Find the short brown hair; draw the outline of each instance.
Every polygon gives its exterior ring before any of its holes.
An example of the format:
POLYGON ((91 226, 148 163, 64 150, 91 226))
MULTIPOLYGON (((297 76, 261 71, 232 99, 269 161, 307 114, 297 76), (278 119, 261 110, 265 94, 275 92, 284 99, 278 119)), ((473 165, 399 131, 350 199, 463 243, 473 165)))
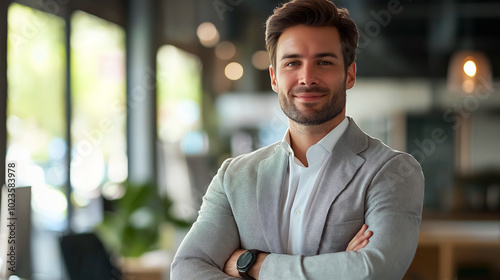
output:
POLYGON ((286 28, 292 27, 297 25, 318 26, 316 27, 330 26, 337 27, 341 41, 345 67, 346 70, 355 60, 359 36, 358 28, 350 16, 348 10, 344 8, 338 8, 331 2, 327 0, 294 0, 275 9, 273 13, 268 19, 266 23, 266 47, 269 54, 272 65, 276 67, 276 49, 279 38, 286 28))

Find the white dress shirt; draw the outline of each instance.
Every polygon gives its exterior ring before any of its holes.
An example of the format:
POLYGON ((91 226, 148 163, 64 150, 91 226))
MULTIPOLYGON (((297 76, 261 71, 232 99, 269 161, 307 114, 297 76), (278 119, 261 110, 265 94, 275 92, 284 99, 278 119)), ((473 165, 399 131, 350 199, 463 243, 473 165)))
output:
POLYGON ((281 145, 286 150, 289 155, 289 165, 288 172, 283 185, 282 213, 281 228, 281 235, 284 247, 287 254, 302 255, 302 245, 304 238, 304 218, 311 208, 312 201, 310 198, 315 196, 318 189, 318 178, 322 177, 324 173, 324 167, 330 158, 332 150, 348 126, 349 121, 346 117, 342 122, 317 143, 309 148, 306 154, 308 167, 305 167, 295 156, 290 144, 290 135, 288 130, 285 135, 281 145))

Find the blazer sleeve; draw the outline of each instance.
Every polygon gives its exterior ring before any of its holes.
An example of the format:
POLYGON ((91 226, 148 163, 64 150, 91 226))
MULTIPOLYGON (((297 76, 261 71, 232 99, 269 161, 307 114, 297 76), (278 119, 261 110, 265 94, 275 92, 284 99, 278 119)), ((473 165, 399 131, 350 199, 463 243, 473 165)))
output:
POLYGON ((417 247, 419 229, 423 204, 424 180, 420 165, 414 158, 407 154, 401 153, 388 160, 379 170, 372 179, 367 189, 365 201, 365 222, 374 233, 366 247, 356 252, 343 252, 322 254, 314 256, 294 256, 278 254, 271 254, 265 259, 259 275, 259 279, 379 279, 402 279, 414 256, 417 247))
POLYGON ((203 199, 203 203, 196 221, 182 242, 177 252, 171 267, 171 280, 208 279, 238 279, 229 276, 223 272, 225 263, 234 251, 240 247, 240 241, 237 227, 225 192, 223 183, 225 171, 231 160, 226 160, 221 167, 209 186, 206 194, 203 199))

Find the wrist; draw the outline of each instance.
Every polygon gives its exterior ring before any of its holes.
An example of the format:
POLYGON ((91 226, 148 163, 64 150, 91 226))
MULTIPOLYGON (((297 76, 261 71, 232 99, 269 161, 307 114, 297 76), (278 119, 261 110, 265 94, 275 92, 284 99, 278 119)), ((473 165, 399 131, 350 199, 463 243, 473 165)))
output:
POLYGON ((259 254, 258 252, 257 258, 255 263, 249 271, 248 275, 254 279, 259 279, 259 274, 263 263, 265 258, 270 254, 265 252, 260 252, 259 254))
POLYGON ((259 250, 254 249, 250 249, 241 254, 238 259, 236 263, 236 267, 239 274, 243 279, 251 280, 258 279, 259 274, 261 266, 267 254, 259 250))

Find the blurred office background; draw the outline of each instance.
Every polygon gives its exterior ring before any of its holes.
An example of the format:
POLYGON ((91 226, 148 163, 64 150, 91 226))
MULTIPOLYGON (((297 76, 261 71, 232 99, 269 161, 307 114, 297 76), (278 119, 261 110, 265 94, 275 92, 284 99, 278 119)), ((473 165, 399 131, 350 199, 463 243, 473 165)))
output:
MULTIPOLYGON (((30 250, 18 254, 20 265, 17 275, 23 279, 70 279, 71 273, 81 273, 75 264, 90 260, 113 259, 97 269, 107 270, 106 279, 167 279, 169 264, 179 243, 197 214, 206 187, 224 159, 251 151, 281 139, 287 127, 287 122, 279 107, 276 94, 271 92, 264 41, 264 21, 281 1, 249 0, 5 0, 0 3, 0 154, 7 160, 0 163, 3 171, 7 162, 17 163, 17 185, 31 187, 30 211, 18 220, 30 221, 30 231, 16 234, 19 241, 29 245, 30 250)), ((348 91, 347 111, 365 131, 394 148, 409 152, 422 164, 426 179, 422 233, 416 257, 405 279, 500 279, 500 269, 500 52, 500 2, 490 0, 399 1, 395 0, 357 1, 337 0, 336 4, 349 9, 361 32, 357 61, 358 71, 356 87, 348 91)), ((90 263, 84 267, 87 272, 96 266, 90 263)))

